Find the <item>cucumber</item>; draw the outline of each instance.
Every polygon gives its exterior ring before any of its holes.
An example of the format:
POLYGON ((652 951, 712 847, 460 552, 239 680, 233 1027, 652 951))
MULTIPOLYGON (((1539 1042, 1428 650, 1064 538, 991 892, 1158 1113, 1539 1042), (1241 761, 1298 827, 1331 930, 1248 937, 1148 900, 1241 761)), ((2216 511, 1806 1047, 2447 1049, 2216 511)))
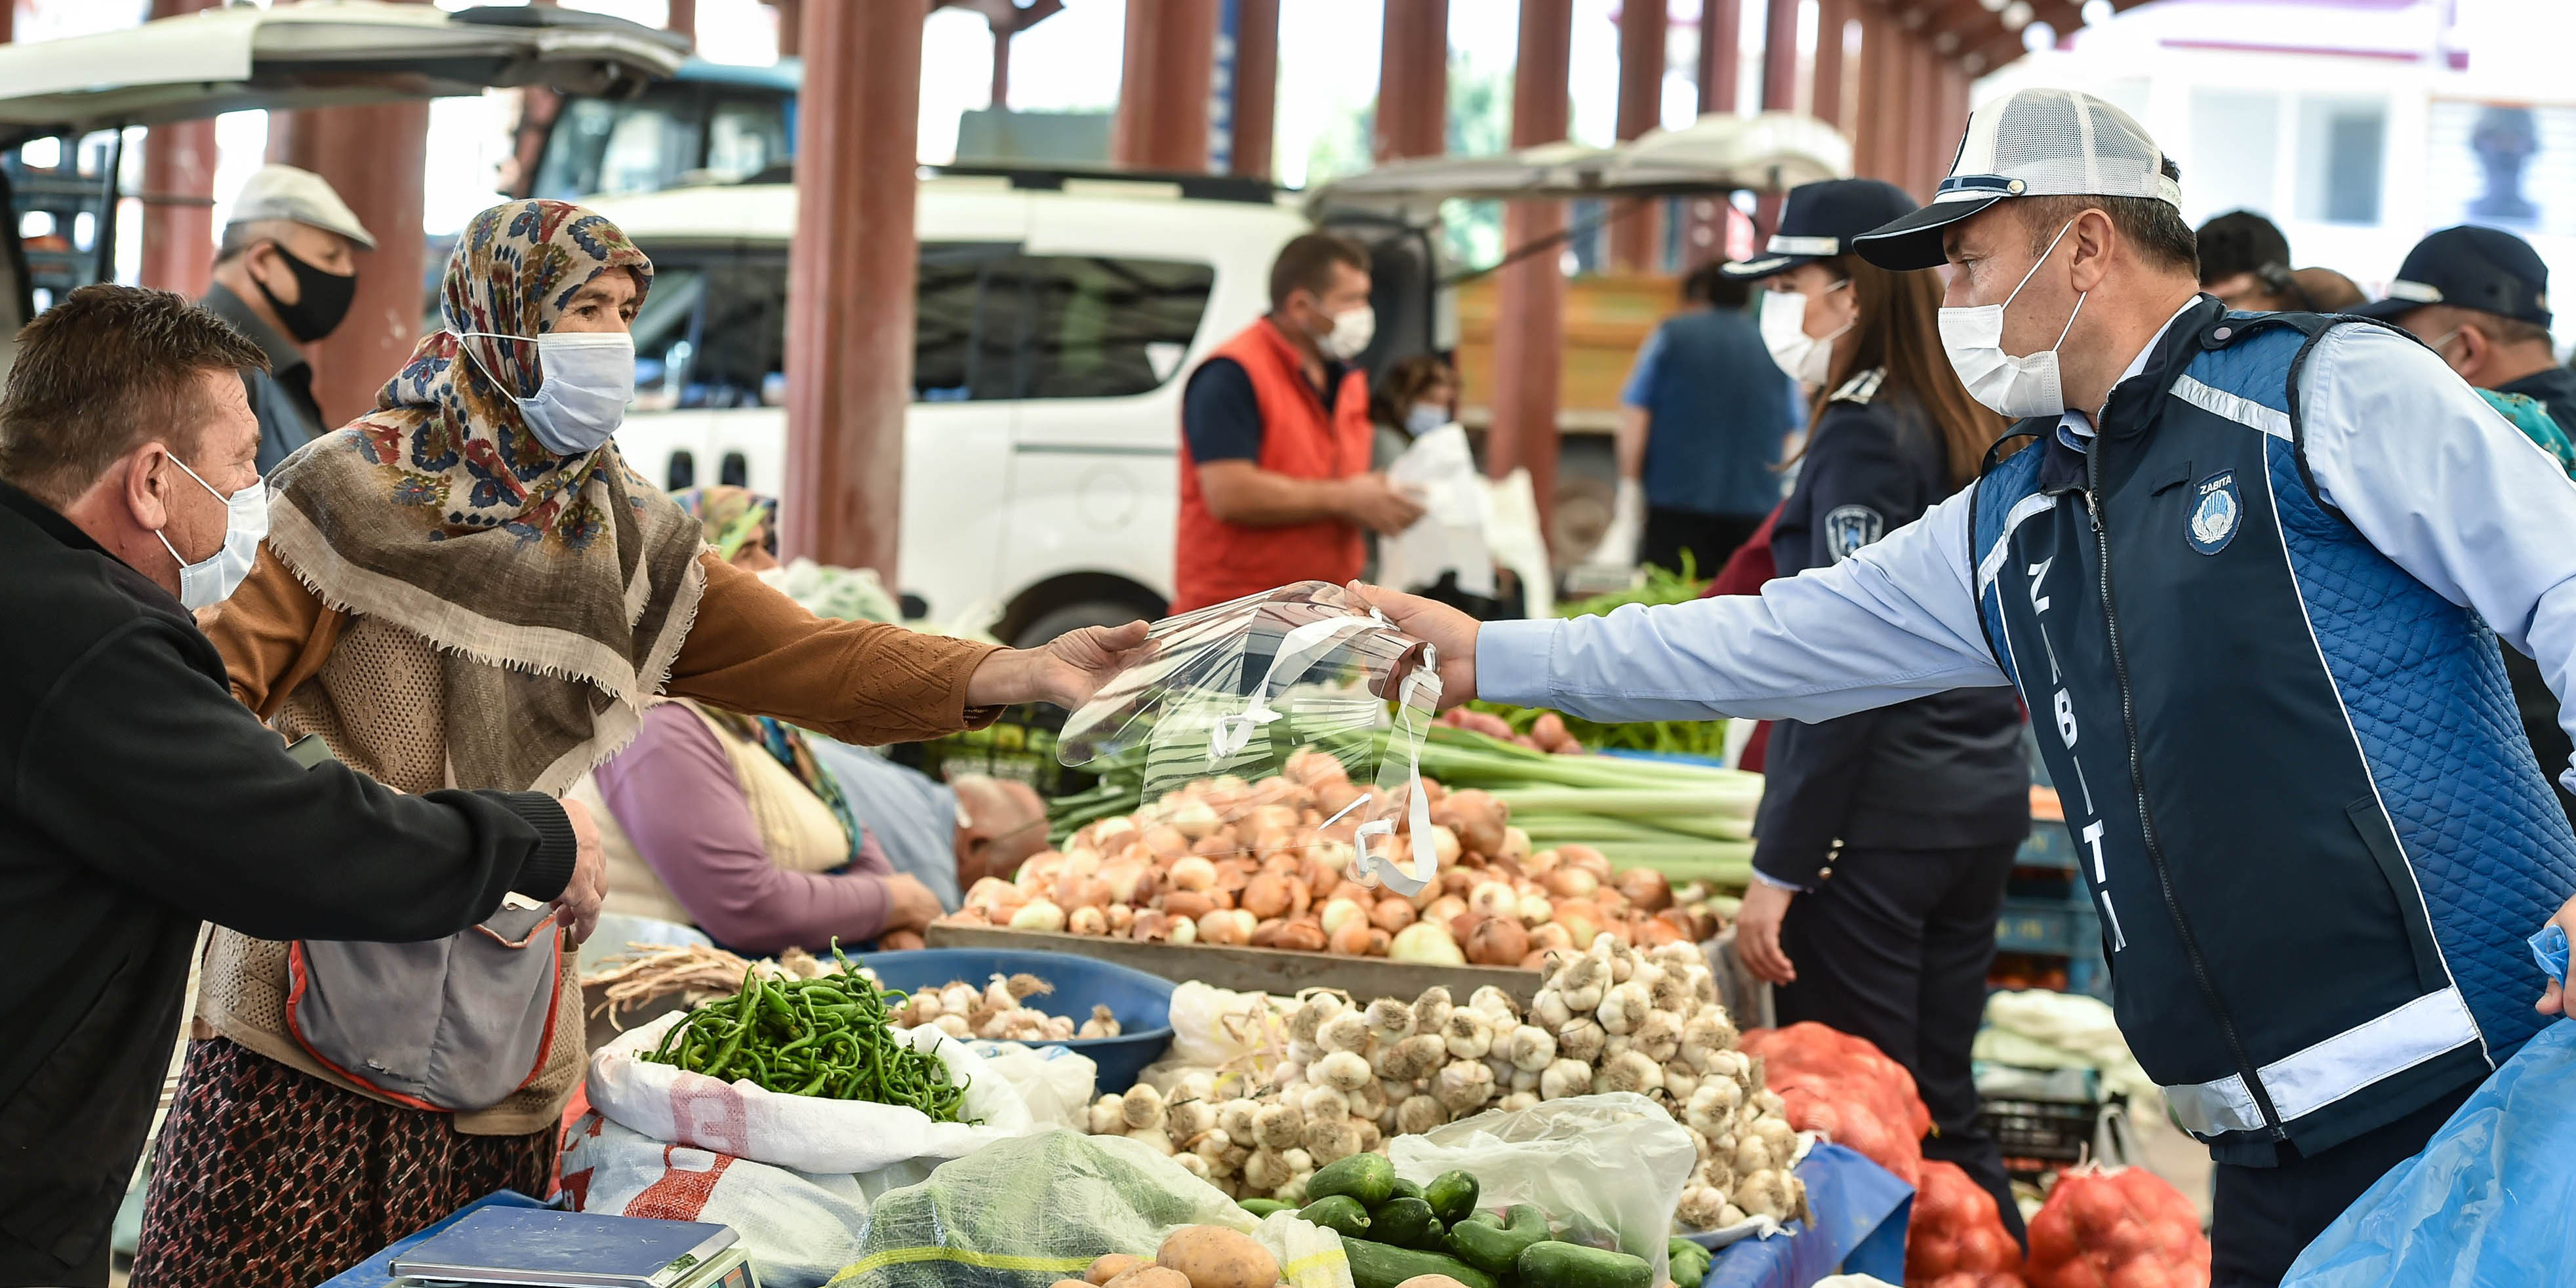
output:
POLYGON ((1299 1218, 1353 1238, 1368 1238, 1371 1232, 1372 1219, 1358 1199, 1346 1194, 1336 1194, 1312 1201, 1297 1213, 1299 1218))
POLYGON ((1450 1227, 1446 1243, 1452 1254, 1484 1271, 1498 1275, 1512 1273, 1523 1250, 1550 1237, 1546 1213, 1535 1205, 1521 1204, 1511 1209, 1508 1227, 1499 1222, 1488 1222, 1484 1213, 1450 1227))
POLYGON ((1393 1182, 1389 1197, 1425 1198, 1423 1186, 1409 1180, 1398 1178, 1393 1182))
POLYGON ((1239 1200, 1238 1207, 1256 1217, 1265 1217, 1275 1212, 1295 1210, 1293 1205, 1275 1199, 1261 1198, 1239 1200))
POLYGON ((1437 1224, 1437 1219, 1428 1203, 1420 1198, 1390 1198, 1374 1210, 1369 1238, 1383 1244, 1402 1247, 1420 1247, 1427 1231, 1437 1224))
POLYGON ((1348 1195, 1372 1211, 1389 1200, 1396 1180, 1392 1164, 1385 1155, 1361 1152, 1336 1161, 1316 1170, 1308 1180, 1305 1194, 1308 1202, 1337 1195, 1348 1195))
POLYGON ((1438 1253, 1445 1252, 1446 1246, 1445 1239, 1446 1225, 1435 1217, 1427 1223, 1421 1232, 1407 1245, 1420 1250, 1438 1253))
POLYGON ((1554 1241, 1537 1242, 1523 1251, 1514 1269, 1522 1288, 1649 1288, 1652 1273, 1648 1261, 1623 1253, 1554 1241))
POLYGON ((1420 1275, 1444 1275, 1470 1288, 1500 1288, 1494 1276, 1449 1256, 1344 1237, 1342 1242, 1356 1288, 1397 1288, 1406 1281, 1420 1275))
POLYGON ((1463 1219, 1475 1210, 1479 1189, 1476 1179, 1464 1170, 1455 1170, 1441 1174, 1424 1187, 1424 1197, 1440 1220, 1453 1224, 1463 1219))

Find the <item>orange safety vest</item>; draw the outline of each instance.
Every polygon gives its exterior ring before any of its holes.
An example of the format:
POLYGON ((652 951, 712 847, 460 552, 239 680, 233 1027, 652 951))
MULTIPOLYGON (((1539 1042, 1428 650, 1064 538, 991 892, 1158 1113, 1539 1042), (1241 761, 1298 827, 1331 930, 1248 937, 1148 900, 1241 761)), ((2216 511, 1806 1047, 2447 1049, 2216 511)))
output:
MULTIPOLYGON (((1331 519, 1278 527, 1249 527, 1221 521, 1208 511, 1184 432, 1180 450, 1180 502, 1177 525, 1175 591, 1171 611, 1177 614, 1309 578, 1340 584, 1359 576, 1364 566, 1363 536, 1355 525, 1331 519)), ((1330 414, 1303 372, 1298 352, 1266 317, 1237 334, 1209 356, 1237 361, 1250 378, 1263 428, 1258 468, 1296 478, 1326 480, 1353 477, 1368 469, 1372 435, 1366 379, 1358 370, 1346 374, 1330 414)))

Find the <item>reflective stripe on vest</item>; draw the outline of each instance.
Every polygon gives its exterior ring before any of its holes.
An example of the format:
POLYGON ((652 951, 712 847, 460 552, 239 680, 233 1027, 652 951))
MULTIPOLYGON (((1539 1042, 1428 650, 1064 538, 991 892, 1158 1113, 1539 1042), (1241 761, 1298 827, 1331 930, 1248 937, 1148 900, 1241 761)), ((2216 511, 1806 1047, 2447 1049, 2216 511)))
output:
MULTIPOLYGON (((2479 1031, 2457 987, 2420 997, 2366 1022, 2259 1068, 2262 1085, 2285 1121, 2295 1121, 2382 1080, 2445 1053, 2479 1041, 2479 1031)), ((2232 1075, 2212 1082, 2161 1088, 2179 1124, 2200 1136, 2261 1129, 2264 1121, 2242 1076, 2232 1075)))

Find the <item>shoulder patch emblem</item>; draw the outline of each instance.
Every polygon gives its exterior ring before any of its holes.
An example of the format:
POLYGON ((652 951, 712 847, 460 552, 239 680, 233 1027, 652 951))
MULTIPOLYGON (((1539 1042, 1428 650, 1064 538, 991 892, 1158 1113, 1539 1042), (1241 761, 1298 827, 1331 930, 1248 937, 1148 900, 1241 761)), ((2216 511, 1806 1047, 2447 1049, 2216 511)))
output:
POLYGON ((1884 520, 1874 509, 1859 505, 1844 505, 1831 510, 1825 517, 1823 525, 1829 552, 1835 562, 1840 562, 1858 549, 1879 540, 1884 531, 1884 520))
POLYGON ((2226 547, 2241 526, 2242 502, 2231 471, 2222 471, 2202 481, 2196 488, 2197 499, 2188 521, 2186 536, 2191 547, 2203 555, 2216 555, 2226 547))

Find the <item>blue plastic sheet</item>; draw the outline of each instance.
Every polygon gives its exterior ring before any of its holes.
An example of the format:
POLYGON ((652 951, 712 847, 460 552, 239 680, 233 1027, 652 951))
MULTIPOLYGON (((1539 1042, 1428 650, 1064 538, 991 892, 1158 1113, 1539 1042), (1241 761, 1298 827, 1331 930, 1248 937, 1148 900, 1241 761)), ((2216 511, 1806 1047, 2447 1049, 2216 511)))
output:
MULTIPOLYGON (((2305 1250, 2293 1266, 2282 1288, 2457 1288, 2564 1283, 2576 1259, 2576 1149, 2576 1024, 2563 1020, 2545 1029, 2488 1079, 2433 1137, 2422 1153, 2386 1175, 2305 1250)), ((2568 937, 2553 925, 2531 940, 2535 955, 2552 978, 2565 978, 2568 937)))
POLYGON ((1718 1250, 1702 1288, 1802 1288, 1840 1272, 1871 1274, 1892 1284, 1903 1280, 1905 1234, 1914 1190, 1903 1181, 1846 1146, 1819 1143, 1798 1166, 1795 1174, 1805 1183, 1814 1222, 1790 1222, 1786 1233, 1767 1239, 1746 1239, 1718 1250))

